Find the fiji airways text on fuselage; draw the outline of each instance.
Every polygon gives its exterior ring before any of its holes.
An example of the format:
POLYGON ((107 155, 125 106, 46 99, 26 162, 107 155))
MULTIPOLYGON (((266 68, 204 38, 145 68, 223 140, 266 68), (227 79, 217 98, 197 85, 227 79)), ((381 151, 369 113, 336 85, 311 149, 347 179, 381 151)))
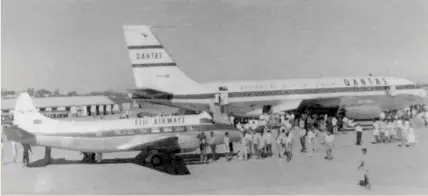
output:
POLYGON ((168 117, 163 117, 147 118, 143 118, 135 119, 135 124, 138 126, 168 126, 181 125, 185 125, 186 123, 186 117, 182 116, 170 116, 168 117))

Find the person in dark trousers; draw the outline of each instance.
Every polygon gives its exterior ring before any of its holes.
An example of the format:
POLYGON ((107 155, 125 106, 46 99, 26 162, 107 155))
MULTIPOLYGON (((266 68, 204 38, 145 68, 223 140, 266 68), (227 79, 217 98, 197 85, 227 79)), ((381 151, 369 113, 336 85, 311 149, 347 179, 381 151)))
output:
POLYGON ((299 130, 300 135, 300 139, 301 147, 302 147, 301 152, 306 152, 306 136, 307 132, 305 128, 304 127, 300 127, 299 130))
POLYGON ((362 171, 364 175, 364 180, 360 181, 360 186, 364 186, 365 188, 370 189, 371 187, 371 186, 368 175, 369 170, 368 165, 366 159, 367 150, 366 148, 362 148, 362 152, 363 156, 361 160, 360 164, 357 168, 357 169, 362 171))
POLYGON ((207 139, 204 133, 202 131, 198 136, 200 148, 200 161, 203 162, 208 163, 208 161, 206 151, 207 143, 207 139))
POLYGON ((45 156, 46 164, 50 164, 52 162, 51 153, 51 147, 45 147, 45 156))
POLYGON ((230 153, 233 153, 233 146, 231 140, 230 140, 228 132, 226 132, 224 137, 225 153, 225 157, 227 161, 230 161, 231 159, 230 155, 231 156, 232 154, 230 153))
POLYGON ((361 145, 361 140, 363 133, 363 131, 361 125, 360 126, 359 122, 355 128, 356 136, 356 145, 361 145))
POLYGON ((207 140, 208 145, 209 145, 211 150, 212 158, 213 162, 215 160, 217 160, 216 153, 216 148, 215 139, 216 139, 214 135, 214 132, 210 132, 210 136, 207 140))
POLYGON ((22 143, 23 149, 23 162, 24 166, 27 166, 28 167, 30 163, 29 152, 32 152, 31 147, 29 144, 26 144, 22 143))
POLYGON ((293 136, 291 130, 287 130, 287 132, 285 134, 285 153, 284 153, 286 157, 288 162, 292 160, 293 154, 292 146, 293 148, 292 141, 293 136))

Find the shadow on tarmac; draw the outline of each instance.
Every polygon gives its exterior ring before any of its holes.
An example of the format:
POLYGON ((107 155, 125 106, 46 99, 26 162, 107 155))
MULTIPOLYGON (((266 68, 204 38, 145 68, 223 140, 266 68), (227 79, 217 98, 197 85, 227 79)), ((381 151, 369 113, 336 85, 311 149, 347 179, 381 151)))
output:
MULTIPOLYGON (((168 157, 163 158, 162 165, 154 166, 149 163, 143 163, 142 158, 138 156, 134 158, 123 158, 107 159, 103 159, 101 163, 87 163, 80 160, 67 160, 63 158, 57 159, 53 159, 49 165, 57 165, 80 164, 126 164, 131 163, 161 172, 172 175, 189 175, 191 174, 186 165, 207 164, 200 161, 200 154, 184 154, 180 155, 177 155, 174 160, 168 157)), ((44 158, 36 161, 32 162, 28 165, 29 168, 33 168, 44 167, 48 166, 47 162, 44 158)), ((223 153, 221 154, 217 154, 217 159, 225 156, 223 153)))

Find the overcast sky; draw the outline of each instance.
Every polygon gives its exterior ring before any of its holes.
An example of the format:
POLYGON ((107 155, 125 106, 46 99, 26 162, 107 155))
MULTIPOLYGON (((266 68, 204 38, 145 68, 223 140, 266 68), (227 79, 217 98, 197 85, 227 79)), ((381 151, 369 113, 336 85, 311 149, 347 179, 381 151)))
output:
POLYGON ((276 1, 260 0, 185 0, 181 1, 147 0, 2 0, 2 43, 1 76, 2 88, 22 89, 27 87, 85 91, 105 89, 125 89, 134 87, 131 65, 126 48, 122 28, 123 24, 143 24, 169 26, 155 30, 164 45, 184 72, 197 81, 202 82, 221 80, 295 78, 329 76, 366 76, 369 72, 374 75, 399 76, 428 83, 428 0, 356 0, 352 1, 336 0, 280 0, 276 1))

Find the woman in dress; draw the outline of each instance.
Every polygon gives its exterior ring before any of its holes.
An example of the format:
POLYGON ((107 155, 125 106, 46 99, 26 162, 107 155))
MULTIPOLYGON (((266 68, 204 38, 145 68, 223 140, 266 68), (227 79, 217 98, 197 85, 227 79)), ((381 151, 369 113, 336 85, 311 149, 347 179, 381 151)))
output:
POLYGON ((395 140, 395 125, 393 121, 391 120, 393 119, 389 120, 387 127, 387 132, 386 132, 388 136, 387 140, 389 141, 387 142, 393 142, 391 141, 395 140))
POLYGON ((414 130, 411 124, 410 124, 408 129, 407 132, 407 137, 406 141, 407 139, 406 147, 413 147, 415 145, 416 141, 416 137, 414 131, 414 130))
POLYGON ((308 157, 312 157, 313 151, 314 142, 315 138, 314 127, 312 126, 311 125, 307 133, 307 147, 308 157))

